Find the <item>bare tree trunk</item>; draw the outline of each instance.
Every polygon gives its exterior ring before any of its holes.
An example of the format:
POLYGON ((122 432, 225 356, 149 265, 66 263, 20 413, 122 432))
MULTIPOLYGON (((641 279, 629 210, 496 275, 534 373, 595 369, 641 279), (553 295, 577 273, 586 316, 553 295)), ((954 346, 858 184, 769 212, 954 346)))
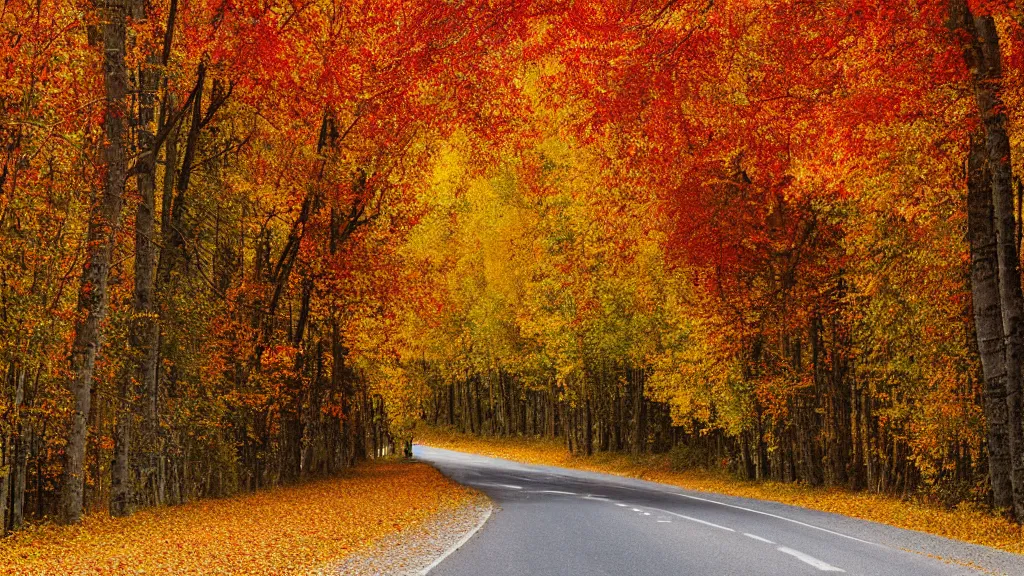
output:
POLYGON ((996 234, 994 229, 992 198, 987 165, 987 154, 981 134, 972 137, 968 168, 968 233, 972 264, 971 285, 977 342, 984 380, 984 411, 988 427, 987 436, 989 475, 996 508, 1009 509, 1013 504, 1006 397, 1003 329, 999 290, 996 234))
POLYGON ((119 225, 126 174, 125 145, 127 109, 126 100, 128 80, 125 67, 126 11, 124 4, 112 0, 97 6, 101 19, 101 33, 104 50, 104 81, 106 101, 103 125, 105 141, 102 152, 102 164, 105 171, 103 189, 92 204, 88 226, 86 263, 81 277, 70 362, 72 375, 68 387, 74 398, 74 408, 68 432, 60 504, 60 520, 65 523, 78 523, 82 517, 84 485, 84 465, 88 419, 91 405, 92 379, 97 354, 101 344, 101 324, 106 312, 108 279, 115 233, 119 225))
POLYGON ((994 21, 991 16, 972 17, 965 6, 966 15, 963 19, 966 29, 973 40, 973 46, 965 52, 972 75, 977 105, 983 122, 988 161, 997 246, 998 275, 1003 334, 1005 342, 1006 386, 1014 512, 1018 519, 1024 519, 1024 406, 1022 402, 1022 362, 1024 358, 1024 335, 1021 324, 1024 320, 1024 298, 1021 288, 1019 255, 1016 248, 1016 225, 1014 211, 1013 180, 1010 143, 1006 127, 1007 119, 1002 97, 1002 76, 999 39, 994 21))

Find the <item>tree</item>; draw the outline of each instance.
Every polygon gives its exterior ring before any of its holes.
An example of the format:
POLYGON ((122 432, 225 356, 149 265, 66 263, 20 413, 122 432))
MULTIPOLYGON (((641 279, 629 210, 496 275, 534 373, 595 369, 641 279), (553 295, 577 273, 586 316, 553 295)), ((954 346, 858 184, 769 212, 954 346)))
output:
POLYGON ((103 184, 92 203, 89 215, 85 266, 81 276, 78 294, 77 315, 71 352, 71 377, 68 386, 74 397, 74 409, 68 434, 61 499, 61 520, 66 523, 77 523, 81 520, 84 479, 85 446, 91 401, 94 368, 101 343, 103 322, 107 306, 107 286, 110 270, 114 238, 119 228, 127 171, 127 157, 126 140, 128 111, 126 98, 129 86, 125 64, 128 6, 122 2, 110 1, 94 6, 100 21, 100 33, 103 52, 103 72, 105 96, 101 161, 103 168, 103 184))

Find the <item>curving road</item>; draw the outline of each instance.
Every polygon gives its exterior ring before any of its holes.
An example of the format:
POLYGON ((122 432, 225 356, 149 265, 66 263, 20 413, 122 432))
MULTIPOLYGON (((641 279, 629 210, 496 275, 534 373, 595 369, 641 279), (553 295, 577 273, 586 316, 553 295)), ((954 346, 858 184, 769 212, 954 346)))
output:
POLYGON ((702 576, 796 576, 834 573, 863 576, 940 576, 993 574, 1024 575, 1024 557, 880 524, 768 502, 687 491, 676 487, 620 477, 559 468, 529 465, 416 445, 415 457, 430 463, 454 480, 485 492, 496 503, 494 514, 474 536, 430 571, 430 576, 607 576, 685 575, 702 576), (990 571, 982 573, 966 565, 967 561, 985 566, 990 571), (934 559, 927 555, 958 559, 956 563, 934 559))

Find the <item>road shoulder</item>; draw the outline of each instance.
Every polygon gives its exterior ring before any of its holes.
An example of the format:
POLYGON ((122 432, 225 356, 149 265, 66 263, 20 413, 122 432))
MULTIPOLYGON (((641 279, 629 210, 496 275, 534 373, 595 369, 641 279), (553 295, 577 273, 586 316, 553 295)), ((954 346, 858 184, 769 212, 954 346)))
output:
POLYGON ((341 564, 319 573, 325 575, 358 575, 419 576, 425 574, 440 561, 463 544, 479 530, 492 512, 492 502, 483 494, 476 494, 460 506, 444 510, 414 527, 389 535, 367 548, 346 558, 341 564))

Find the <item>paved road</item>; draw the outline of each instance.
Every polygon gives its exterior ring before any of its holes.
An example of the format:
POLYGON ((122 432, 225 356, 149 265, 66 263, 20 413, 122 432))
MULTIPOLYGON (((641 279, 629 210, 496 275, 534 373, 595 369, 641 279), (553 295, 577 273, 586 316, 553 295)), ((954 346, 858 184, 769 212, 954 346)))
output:
POLYGON ((1024 576, 1024 557, 869 522, 762 501, 692 492, 671 486, 618 477, 559 468, 528 465, 416 445, 415 457, 432 464, 452 479, 486 492, 496 503, 495 513, 475 536, 431 571, 430 576, 641 576, 652 575, 735 576, 796 576, 832 573, 865 576, 942 576, 982 574, 971 568, 930 558, 927 554, 981 563, 999 573, 1024 576))

